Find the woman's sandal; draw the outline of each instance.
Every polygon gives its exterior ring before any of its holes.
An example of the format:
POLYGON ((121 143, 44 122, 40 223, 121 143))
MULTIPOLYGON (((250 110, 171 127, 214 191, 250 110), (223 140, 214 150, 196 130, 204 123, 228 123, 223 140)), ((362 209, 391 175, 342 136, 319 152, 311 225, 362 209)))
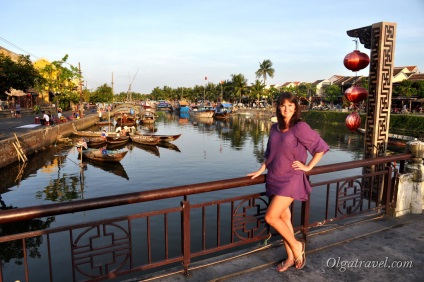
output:
POLYGON ((287 260, 286 260, 281 263, 277 265, 276 270, 276 271, 281 273, 286 271, 291 267, 295 265, 294 263, 289 265, 287 262, 287 260))
POLYGON ((295 259, 294 264, 296 268, 296 269, 300 270, 300 269, 304 268, 304 267, 306 263, 305 245, 305 242, 301 241, 302 247, 302 251, 300 255, 295 259), (302 263, 299 265, 296 263, 301 259, 302 259, 302 263))

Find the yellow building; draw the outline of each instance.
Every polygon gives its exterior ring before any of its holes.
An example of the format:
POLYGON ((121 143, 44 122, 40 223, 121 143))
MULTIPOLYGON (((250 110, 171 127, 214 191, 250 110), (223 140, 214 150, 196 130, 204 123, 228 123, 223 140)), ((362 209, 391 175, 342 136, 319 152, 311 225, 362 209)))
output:
POLYGON ((5 48, 0 46, 0 54, 2 54, 11 58, 12 61, 17 62, 18 62, 18 60, 20 56, 20 55, 13 52, 5 48))

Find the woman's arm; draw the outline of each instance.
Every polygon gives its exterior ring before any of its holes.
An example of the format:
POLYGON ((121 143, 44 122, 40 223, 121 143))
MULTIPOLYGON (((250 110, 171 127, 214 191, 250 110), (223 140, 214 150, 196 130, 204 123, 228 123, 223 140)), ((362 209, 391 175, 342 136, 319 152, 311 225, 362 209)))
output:
POLYGON ((311 170, 321 159, 325 152, 317 152, 313 157, 310 162, 306 165, 299 161, 294 161, 292 164, 292 168, 295 170, 301 170, 306 172, 311 170))
POLYGON ((264 159, 263 163, 262 161, 261 167, 257 171, 247 174, 247 176, 252 176, 251 179, 253 179, 257 177, 263 173, 266 169, 266 165, 267 159, 264 159))

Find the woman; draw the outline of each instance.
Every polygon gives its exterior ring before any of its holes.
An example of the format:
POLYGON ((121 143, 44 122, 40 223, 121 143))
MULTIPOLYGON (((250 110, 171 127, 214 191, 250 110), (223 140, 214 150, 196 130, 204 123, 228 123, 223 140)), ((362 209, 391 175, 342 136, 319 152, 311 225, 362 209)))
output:
POLYGON ((294 200, 306 201, 311 190, 310 185, 306 177, 305 172, 309 171, 317 164, 324 154, 329 150, 328 146, 318 133, 310 128, 308 124, 300 119, 301 110, 296 96, 288 92, 285 92, 280 95, 276 104, 277 123, 272 125, 266 151, 264 155, 265 159, 258 171, 248 174, 252 179, 262 174, 267 169, 268 171, 266 181, 266 194, 271 200, 265 216, 266 222, 279 232, 283 238, 287 254, 287 259, 277 266, 277 271, 283 272, 293 266, 301 270, 305 265, 306 261, 305 250, 305 243, 297 240, 294 236, 293 227, 291 221, 291 217, 290 206, 294 200), (313 156, 307 164, 307 151, 313 156))

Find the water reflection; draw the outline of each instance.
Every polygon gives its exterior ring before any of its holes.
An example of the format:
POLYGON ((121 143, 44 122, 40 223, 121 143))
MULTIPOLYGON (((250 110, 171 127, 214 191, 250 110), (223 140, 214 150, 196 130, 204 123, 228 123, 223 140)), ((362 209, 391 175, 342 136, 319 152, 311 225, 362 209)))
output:
MULTIPOLYGON (((152 130, 165 134, 182 134, 182 137, 174 142, 162 142, 155 146, 148 146, 132 143, 125 145, 130 151, 130 156, 116 164, 102 164, 84 161, 87 165, 84 172, 86 184, 82 181, 79 160, 74 148, 63 145, 55 146, 31 157, 26 165, 16 163, 0 170, 1 185, 0 194, 5 194, 25 206, 36 205, 27 194, 32 192, 33 198, 44 202, 59 202, 82 199, 85 186, 103 191, 96 190, 96 196, 103 196, 121 192, 114 187, 124 187, 127 192, 145 183, 151 189, 182 184, 171 179, 183 179, 187 183, 203 182, 234 177, 239 177, 252 170, 252 166, 262 162, 272 122, 267 119, 251 118, 243 116, 234 116, 227 120, 218 121, 211 118, 195 118, 189 117, 187 122, 180 123, 181 116, 160 112, 153 130, 139 124, 137 130, 152 130), (167 178, 159 177, 166 170, 167 178), (196 175, 183 178, 183 174, 196 175), (25 191, 19 189, 22 185, 26 186, 25 191), (178 152, 178 155, 168 155, 172 152, 178 152), (97 183, 103 183, 98 189, 97 183), (31 182, 24 181, 31 177, 31 182), (15 193, 9 194, 9 190, 15 193), (118 179, 123 179, 126 183, 118 179)), ((335 163, 341 151, 347 152, 353 160, 361 159, 363 154, 363 137, 358 134, 353 134, 342 125, 312 123, 311 126, 317 130, 330 146, 333 156, 327 159, 335 163)), ((99 126, 94 126, 88 130, 99 130, 99 126)))

